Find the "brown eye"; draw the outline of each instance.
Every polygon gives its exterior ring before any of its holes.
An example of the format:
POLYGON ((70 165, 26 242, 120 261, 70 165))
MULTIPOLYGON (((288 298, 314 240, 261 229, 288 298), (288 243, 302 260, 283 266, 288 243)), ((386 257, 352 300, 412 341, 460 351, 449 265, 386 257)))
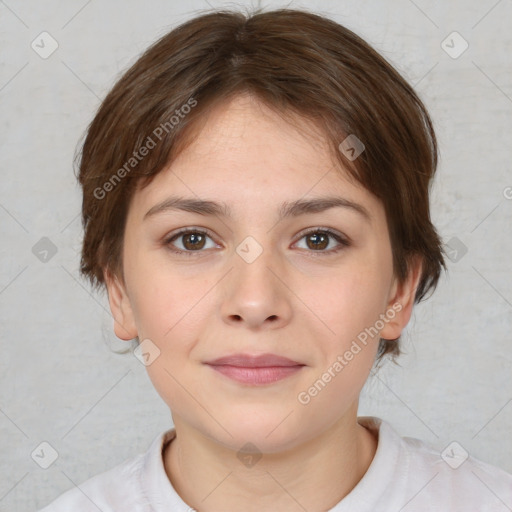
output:
POLYGON ((200 254, 204 252, 203 249, 215 247, 215 243, 212 241, 210 246, 207 246, 207 239, 211 239, 207 232, 195 229, 185 229, 167 238, 163 243, 173 252, 186 255, 194 255, 194 253, 200 254))
POLYGON ((316 250, 320 250, 324 249, 328 246, 329 242, 329 235, 323 232, 314 232, 314 233, 306 235, 307 244, 310 249, 316 250))
POLYGON ((202 234, 193 232, 188 234, 182 235, 183 246, 189 250, 193 250, 202 249, 205 244, 205 236, 202 234))
POLYGON ((350 242, 341 235, 329 229, 319 229, 317 228, 303 234, 299 241, 306 239, 305 248, 311 253, 315 252, 321 255, 328 255, 333 254, 351 245, 350 242), (333 240, 338 243, 327 250, 333 240))

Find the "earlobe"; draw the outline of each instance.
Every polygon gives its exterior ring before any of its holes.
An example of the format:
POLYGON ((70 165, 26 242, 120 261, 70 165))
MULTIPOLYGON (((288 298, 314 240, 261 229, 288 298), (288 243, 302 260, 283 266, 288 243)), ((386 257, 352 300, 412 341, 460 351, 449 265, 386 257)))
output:
POLYGON ((387 321, 380 334, 380 338, 391 340, 397 339, 401 335, 402 331, 408 323, 412 314, 416 291, 420 281, 422 273, 422 260, 420 256, 415 256, 411 261, 408 276, 404 282, 400 283, 395 279, 385 314, 387 321))
POLYGON ((114 331, 116 336, 121 339, 127 341, 136 337, 138 333, 135 325, 133 313, 130 302, 123 283, 120 282, 117 275, 113 275, 106 269, 103 274, 107 289, 110 308, 114 321, 114 331))

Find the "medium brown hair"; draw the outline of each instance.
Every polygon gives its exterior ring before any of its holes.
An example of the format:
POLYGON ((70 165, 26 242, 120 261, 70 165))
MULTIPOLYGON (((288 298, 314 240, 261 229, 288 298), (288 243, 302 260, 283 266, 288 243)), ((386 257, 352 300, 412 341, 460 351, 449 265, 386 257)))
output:
MULTIPOLYGON (((429 191, 437 165, 437 143, 429 114, 416 93, 389 63, 356 34, 328 18, 302 10, 282 9, 265 12, 261 9, 250 13, 225 10, 204 13, 178 26, 149 47, 118 81, 105 98, 89 127, 80 153, 78 178, 83 190, 82 220, 84 232, 80 271, 97 289, 104 285, 104 270, 123 281, 122 249, 127 212, 134 191, 145 186, 192 141, 191 135, 203 126, 206 113, 216 105, 242 92, 249 93, 290 121, 296 114, 320 127, 336 159, 354 179, 381 200, 385 209, 393 255, 394 274, 402 283, 407 276, 414 256, 420 256, 424 264, 414 302, 423 300, 428 291, 436 288, 444 262, 442 244, 430 219, 429 191), (349 135, 357 137, 366 147, 355 160, 340 149, 340 145, 349 135)), ((380 340, 378 359, 387 353, 399 355, 399 339, 380 340)))

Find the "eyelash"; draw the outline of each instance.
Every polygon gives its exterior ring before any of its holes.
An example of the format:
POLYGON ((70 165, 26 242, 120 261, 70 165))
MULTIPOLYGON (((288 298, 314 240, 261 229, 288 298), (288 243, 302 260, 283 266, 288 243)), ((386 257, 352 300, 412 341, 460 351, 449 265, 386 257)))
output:
MULTIPOLYGON (((351 245, 349 241, 330 229, 328 228, 315 228, 302 234, 297 241, 299 241, 311 234, 320 233, 325 234, 335 239, 340 244, 337 248, 328 250, 329 251, 321 250, 317 251, 311 250, 310 251, 314 257, 335 254, 351 245)), ((173 248, 171 241, 172 242, 185 234, 201 234, 213 239, 209 232, 201 229, 196 229, 184 228, 166 238, 162 243, 172 252, 178 254, 183 254, 187 256, 197 256, 204 252, 203 250, 193 251, 185 251, 173 248)))

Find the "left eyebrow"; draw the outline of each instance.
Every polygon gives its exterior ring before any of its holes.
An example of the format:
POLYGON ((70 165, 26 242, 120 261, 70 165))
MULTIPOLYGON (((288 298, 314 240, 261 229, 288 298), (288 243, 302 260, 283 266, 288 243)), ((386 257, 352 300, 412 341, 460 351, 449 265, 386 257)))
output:
MULTIPOLYGON (((311 199, 301 199, 291 202, 286 202, 282 203, 278 211, 278 220, 308 214, 320 213, 329 209, 337 207, 347 208, 358 213, 368 222, 372 223, 372 217, 366 208, 359 204, 344 198, 335 196, 330 196, 311 199)), ((230 207, 226 203, 175 196, 171 196, 149 209, 144 216, 143 220, 160 213, 172 211, 184 211, 207 216, 215 216, 231 218, 233 217, 230 207)))

